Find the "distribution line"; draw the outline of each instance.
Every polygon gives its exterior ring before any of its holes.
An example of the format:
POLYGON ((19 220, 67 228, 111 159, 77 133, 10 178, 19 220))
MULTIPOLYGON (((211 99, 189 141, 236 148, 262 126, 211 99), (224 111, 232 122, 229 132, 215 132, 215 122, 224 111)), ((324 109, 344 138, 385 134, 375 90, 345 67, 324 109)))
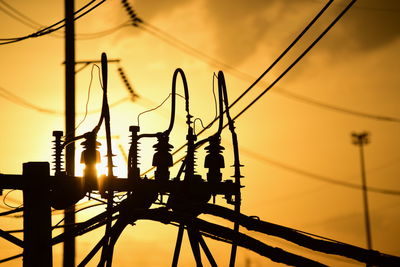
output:
MULTIPOLYGON (((240 112, 232 119, 235 120, 239 117, 245 112, 255 103, 267 92, 273 87, 301 60, 304 56, 308 54, 309 52, 329 31, 342 17, 354 4, 357 0, 352 0, 328 26, 296 59, 265 89, 249 104, 240 112)), ((225 127, 227 126, 226 124, 225 127)))
MULTIPOLYGON (((328 26, 305 50, 296 58, 294 62, 287 67, 274 81, 249 104, 232 119, 235 120, 239 117, 245 112, 255 103, 267 92, 273 87, 308 53, 329 31, 340 19, 351 7, 357 0, 352 0, 348 5, 328 26)), ((198 135, 202 134, 206 129, 216 121, 215 119, 209 123, 206 128, 200 131, 198 135)), ((175 150, 173 154, 175 154, 184 148, 187 145, 185 144, 175 150)), ((260 78, 249 87, 245 92, 247 92, 262 78, 260 78)), ((234 101, 228 108, 232 108, 233 105, 238 102, 239 98, 234 101)), ((228 124, 225 124, 223 128, 227 128, 228 124)))
MULTIPOLYGON (((64 114, 64 112, 56 110, 44 108, 31 103, 14 94, 7 90, 2 87, 0 87, 0 97, 4 98, 10 102, 15 104, 21 106, 34 110, 38 112, 50 114, 59 116, 64 114)), ((132 98, 128 97, 124 97, 108 105, 111 107, 115 107, 121 104, 130 100, 132 98)), ((92 114, 97 113, 101 111, 101 109, 95 109, 97 110, 93 110, 87 111, 87 114, 92 114)), ((84 112, 80 112, 79 115, 83 115, 86 113, 84 112)))
MULTIPOLYGON (((12 18, 29 27, 35 30, 46 27, 31 18, 17 9, 12 6, 4 0, 0 0, 3 5, 10 10, 5 9, 0 6, 0 11, 2 11, 12 18)), ((113 33, 122 28, 130 25, 129 23, 125 22, 109 29, 108 29, 97 32, 89 33, 75 33, 76 40, 88 40, 103 37, 113 33)), ((59 35, 52 35, 56 33, 53 33, 49 36, 60 38, 64 38, 64 35, 62 33, 59 35)))
MULTIPOLYGON (((1 45, 9 44, 17 42, 31 38, 33 38, 46 35, 56 31, 64 27, 65 27, 65 19, 63 19, 49 26, 34 33, 24 36, 20 37, 8 38, 1 38, 0 41, 2 41, 0 44, 1 45), (56 26, 59 25, 61 26, 56 26)), ((93 6, 89 8, 81 14, 77 14, 82 11, 93 3, 97 0, 93 0, 75 12, 74 15, 75 15, 74 20, 77 20, 83 16, 84 16, 105 2, 107 0, 103 0, 93 6)))
MULTIPOLYGON (((211 66, 221 68, 227 72, 240 79, 247 82, 256 80, 256 77, 239 70, 234 67, 220 61, 196 49, 158 28, 144 21, 143 24, 139 24, 138 28, 147 32, 167 43, 182 51, 203 61, 211 66)), ((356 116, 385 121, 400 123, 400 118, 379 115, 356 111, 346 108, 339 107, 335 105, 324 103, 320 101, 294 93, 284 89, 280 88, 281 89, 273 92, 280 94, 285 97, 291 98, 298 101, 319 107, 356 116)), ((231 104, 233 105, 243 97, 254 86, 252 85, 245 91, 231 104)), ((280 57, 277 58, 271 66, 271 69, 279 60, 282 57, 289 51, 290 47, 289 45, 288 49, 283 52, 280 57)), ((297 40, 292 43, 294 45, 297 41, 297 40)))
MULTIPOLYGON (((300 169, 278 161, 265 157, 265 156, 251 150, 241 147, 240 150, 246 154, 251 157, 273 165, 286 170, 317 180, 333 184, 344 186, 349 188, 358 189, 362 189, 361 185, 355 184, 348 182, 320 175, 304 170, 300 169)), ((385 189, 368 186, 367 190, 372 192, 393 195, 400 195, 400 191, 398 190, 385 189)))
MULTIPOLYGON (((252 89, 282 58, 286 55, 289 51, 303 36, 312 26, 320 17, 326 10, 333 1, 334 0, 332 0, 327 3, 302 31, 289 45, 275 60, 259 77, 259 78, 254 81, 236 100, 231 103, 227 109, 231 108, 252 89)), ((219 119, 219 116, 218 116, 212 120, 209 124, 198 133, 198 135, 202 134, 206 129, 210 128, 213 123, 219 119)), ((184 144, 174 151, 173 154, 174 155, 184 148, 188 144, 184 144)), ((153 167, 141 174, 143 175, 154 169, 154 167, 153 167)), ((177 162, 181 161, 179 160, 174 163, 174 166, 177 162)), ((224 128, 227 126, 226 124, 224 128)))

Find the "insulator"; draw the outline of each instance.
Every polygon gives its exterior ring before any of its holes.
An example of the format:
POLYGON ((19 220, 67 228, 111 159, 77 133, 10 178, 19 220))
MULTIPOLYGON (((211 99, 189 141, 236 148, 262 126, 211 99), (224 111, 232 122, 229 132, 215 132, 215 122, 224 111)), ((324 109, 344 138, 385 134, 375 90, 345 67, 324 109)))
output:
POLYGON ((136 94, 135 93, 133 89, 124 72, 122 68, 120 67, 119 66, 118 71, 120 76, 127 89, 132 96, 132 98, 139 96, 136 94))
POLYGON ((55 170, 55 175, 59 175, 63 170, 62 150, 61 137, 62 139, 63 132, 61 131, 53 131, 53 135, 55 138, 54 142, 53 140, 54 145, 53 148, 54 152, 53 157, 54 155, 54 162, 53 160, 54 166, 53 170, 55 170))
POLYGON ((173 166, 173 158, 171 153, 169 152, 171 151, 173 147, 172 145, 168 143, 169 139, 169 137, 162 134, 161 134, 157 136, 158 142, 154 145, 152 146, 154 147, 156 152, 153 157, 152 165, 156 167, 155 176, 155 180, 165 181, 169 180, 170 173, 169 172, 169 167, 173 166))
POLYGON ((139 126, 131 126, 130 125, 129 130, 131 133, 131 139, 129 152, 128 159, 128 179, 139 179, 140 177, 139 160, 140 156, 138 154, 140 150, 138 147, 140 143, 138 141, 138 133, 140 129, 139 126))
POLYGON ((204 167, 209 169, 208 173, 207 174, 207 180, 214 183, 216 182, 220 182, 222 179, 222 175, 220 169, 225 167, 224 158, 222 154, 224 147, 220 145, 220 137, 218 136, 214 136, 209 139, 209 145, 205 149, 208 153, 205 158, 204 167))
POLYGON ((81 160, 80 162, 85 164, 84 175, 84 185, 85 191, 90 191, 94 188, 96 188, 97 182, 97 173, 96 164, 100 162, 101 158, 100 153, 97 149, 102 144, 96 141, 96 132, 90 132, 85 135, 86 140, 81 143, 84 149, 81 154, 81 160))
POLYGON ((84 150, 82 151, 80 163, 86 164, 93 164, 100 163, 101 161, 100 152, 97 150, 101 143, 96 141, 96 139, 88 138, 88 139, 81 143, 81 144, 84 148, 84 150))

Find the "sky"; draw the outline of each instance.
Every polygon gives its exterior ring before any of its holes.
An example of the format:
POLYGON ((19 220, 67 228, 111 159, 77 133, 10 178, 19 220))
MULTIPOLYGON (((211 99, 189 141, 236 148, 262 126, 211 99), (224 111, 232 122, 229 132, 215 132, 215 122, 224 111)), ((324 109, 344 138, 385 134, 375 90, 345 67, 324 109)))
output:
MULTIPOLYGON (((400 192, 400 140, 399 76, 400 64, 400 2, 393 0, 359 0, 315 47, 267 93, 235 121, 242 166, 242 213, 257 216, 264 220, 366 248, 362 191, 342 184, 361 185, 359 148, 352 144, 351 133, 369 132, 370 141, 364 148, 367 185, 374 188, 400 192)), ((225 71, 229 99, 232 103, 279 55, 327 2, 320 0, 253 0, 247 1, 207 0, 143 1, 129 1, 140 18, 156 28, 141 28, 125 25, 129 18, 120 1, 107 1, 76 22, 76 61, 99 60, 102 52, 106 52, 109 59, 120 59, 119 63, 109 63, 109 103, 124 101, 111 108, 111 128, 116 165, 115 172, 120 177, 126 177, 126 166, 123 155, 129 148, 129 125, 138 125, 137 114, 159 105, 170 94, 172 75, 176 68, 183 68, 189 84, 191 113, 206 124, 214 118, 215 112, 212 88, 214 73, 221 69, 225 71), (129 93, 117 72, 120 66, 139 98, 131 102, 129 93), (196 50, 225 65, 212 64, 196 50), (190 46, 195 50, 183 49, 176 40, 190 46), (247 74, 246 80, 231 69, 247 74)), ((64 100, 65 82, 63 29, 56 33, 1 46, 0 102, 2 131, 0 137, 0 172, 6 174, 22 174, 22 163, 32 161, 52 161, 52 130, 64 130, 64 100)), ((136 225, 127 227, 116 245, 114 261, 116 266, 163 266, 171 264, 177 228, 150 221, 139 221, 136 225)), ((0 1, 0 38, 25 36, 62 19, 64 10, 63 1, 35 0, 0 1), (5 14, 6 2, 35 22, 36 27, 30 27, 5 14)), ((400 256, 400 195, 368 191, 371 222, 372 248, 382 252, 400 256)), ((97 123, 102 102, 97 67, 77 65, 76 84, 77 124, 83 121, 76 131, 79 135, 91 130, 97 123), (85 119, 86 102, 89 112, 85 119), (87 102, 91 77, 90 98, 87 102)), ((237 114, 279 76, 327 26, 349 1, 335 1, 320 20, 301 40, 231 111, 233 116, 237 114)), ((333 266, 357 266, 362 264, 342 258, 329 256, 307 250, 279 239, 243 231, 270 244, 333 266)), ((141 133, 163 131, 168 127, 170 102, 158 109, 140 116, 141 133)), ((176 149, 185 142, 184 102, 177 96, 177 116, 170 142, 176 149)), ((237 266, 281 266, 252 252, 239 248, 237 266)), ((104 228, 77 238, 77 263, 82 259, 102 236, 104 228)), ((223 178, 233 175, 233 155, 229 131, 223 131, 222 140, 226 165, 223 178)), ((221 266, 226 266, 230 249, 228 245, 206 240, 221 266)), ((141 170, 151 168, 152 142, 143 142, 141 170)), ((6 210, 6 204, 16 206, 21 204, 21 192, 14 191, 2 197, 1 209, 6 210)), ((3 230, 22 229, 22 218, 2 217, 0 224, 3 230)), ((1 239, 0 259, 21 253, 19 248, 1 239)), ((186 236, 180 261, 181 266, 194 266, 194 261, 186 236)), ((62 245, 53 248, 54 266, 62 266, 62 245)), ((105 209, 92 208, 78 214, 78 221, 82 221, 105 209)), ((205 177, 206 171, 203 167, 204 149, 199 148, 198 173, 205 177)), ((105 130, 99 131, 100 151, 105 154, 105 130)), ((77 143, 77 176, 83 171, 79 161, 81 146, 77 143)), ((21 266, 21 258, 2 265, 7 266, 21 266)), ((63 217, 59 212, 54 212, 53 225, 63 217)), ((88 2, 75 0, 75 8, 80 8, 88 2)), ((217 199, 217 204, 228 206, 223 199, 217 199)), ((224 225, 230 225, 216 218, 210 219, 224 225)), ((204 135, 214 134, 215 126, 204 135)), ((178 92, 184 94, 179 81, 178 92)), ((196 123, 196 133, 202 127, 196 123)), ((88 266, 96 266, 96 259, 88 266)))

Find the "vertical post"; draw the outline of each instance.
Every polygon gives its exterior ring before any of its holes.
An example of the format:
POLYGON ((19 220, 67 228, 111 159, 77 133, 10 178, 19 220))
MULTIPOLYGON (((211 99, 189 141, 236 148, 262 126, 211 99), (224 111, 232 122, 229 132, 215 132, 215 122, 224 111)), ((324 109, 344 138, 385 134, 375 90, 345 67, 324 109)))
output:
POLYGON ((50 167, 48 162, 29 162, 23 164, 23 174, 26 178, 26 183, 23 190, 23 197, 24 211, 23 215, 24 219, 23 223, 24 227, 24 239, 23 266, 26 267, 35 266, 52 267, 51 222, 50 191, 49 185, 50 167))
POLYGON ((361 167, 362 189, 363 193, 364 215, 365 219, 366 237, 367 247, 368 249, 372 249, 372 242, 370 226, 370 220, 368 202, 367 190, 366 179, 365 167, 364 156, 364 145, 369 143, 368 137, 368 133, 364 132, 359 134, 355 133, 352 133, 353 143, 354 144, 360 147, 360 161, 361 167))
MULTIPOLYGON (((75 137, 75 41, 74 18, 74 0, 65 0, 65 120, 66 138, 69 139, 75 137)), ((72 237, 64 241, 63 267, 71 267, 75 266, 75 239, 72 237)), ((72 145, 67 146, 65 155, 67 176, 75 176, 75 148, 73 143, 72 145)), ((75 212, 74 208, 71 208, 65 211, 65 224, 69 225, 75 223, 75 212)), ((68 232, 70 228, 66 227, 64 231, 68 232)))

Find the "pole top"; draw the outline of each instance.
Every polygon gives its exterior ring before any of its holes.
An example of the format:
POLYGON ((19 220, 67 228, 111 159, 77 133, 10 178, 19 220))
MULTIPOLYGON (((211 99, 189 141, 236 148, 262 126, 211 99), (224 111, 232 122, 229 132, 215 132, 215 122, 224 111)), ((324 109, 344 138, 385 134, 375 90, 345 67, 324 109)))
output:
POLYGON ((359 145, 368 144, 369 142, 369 133, 366 131, 364 131, 360 133, 353 132, 351 133, 352 143, 355 145, 359 145))

